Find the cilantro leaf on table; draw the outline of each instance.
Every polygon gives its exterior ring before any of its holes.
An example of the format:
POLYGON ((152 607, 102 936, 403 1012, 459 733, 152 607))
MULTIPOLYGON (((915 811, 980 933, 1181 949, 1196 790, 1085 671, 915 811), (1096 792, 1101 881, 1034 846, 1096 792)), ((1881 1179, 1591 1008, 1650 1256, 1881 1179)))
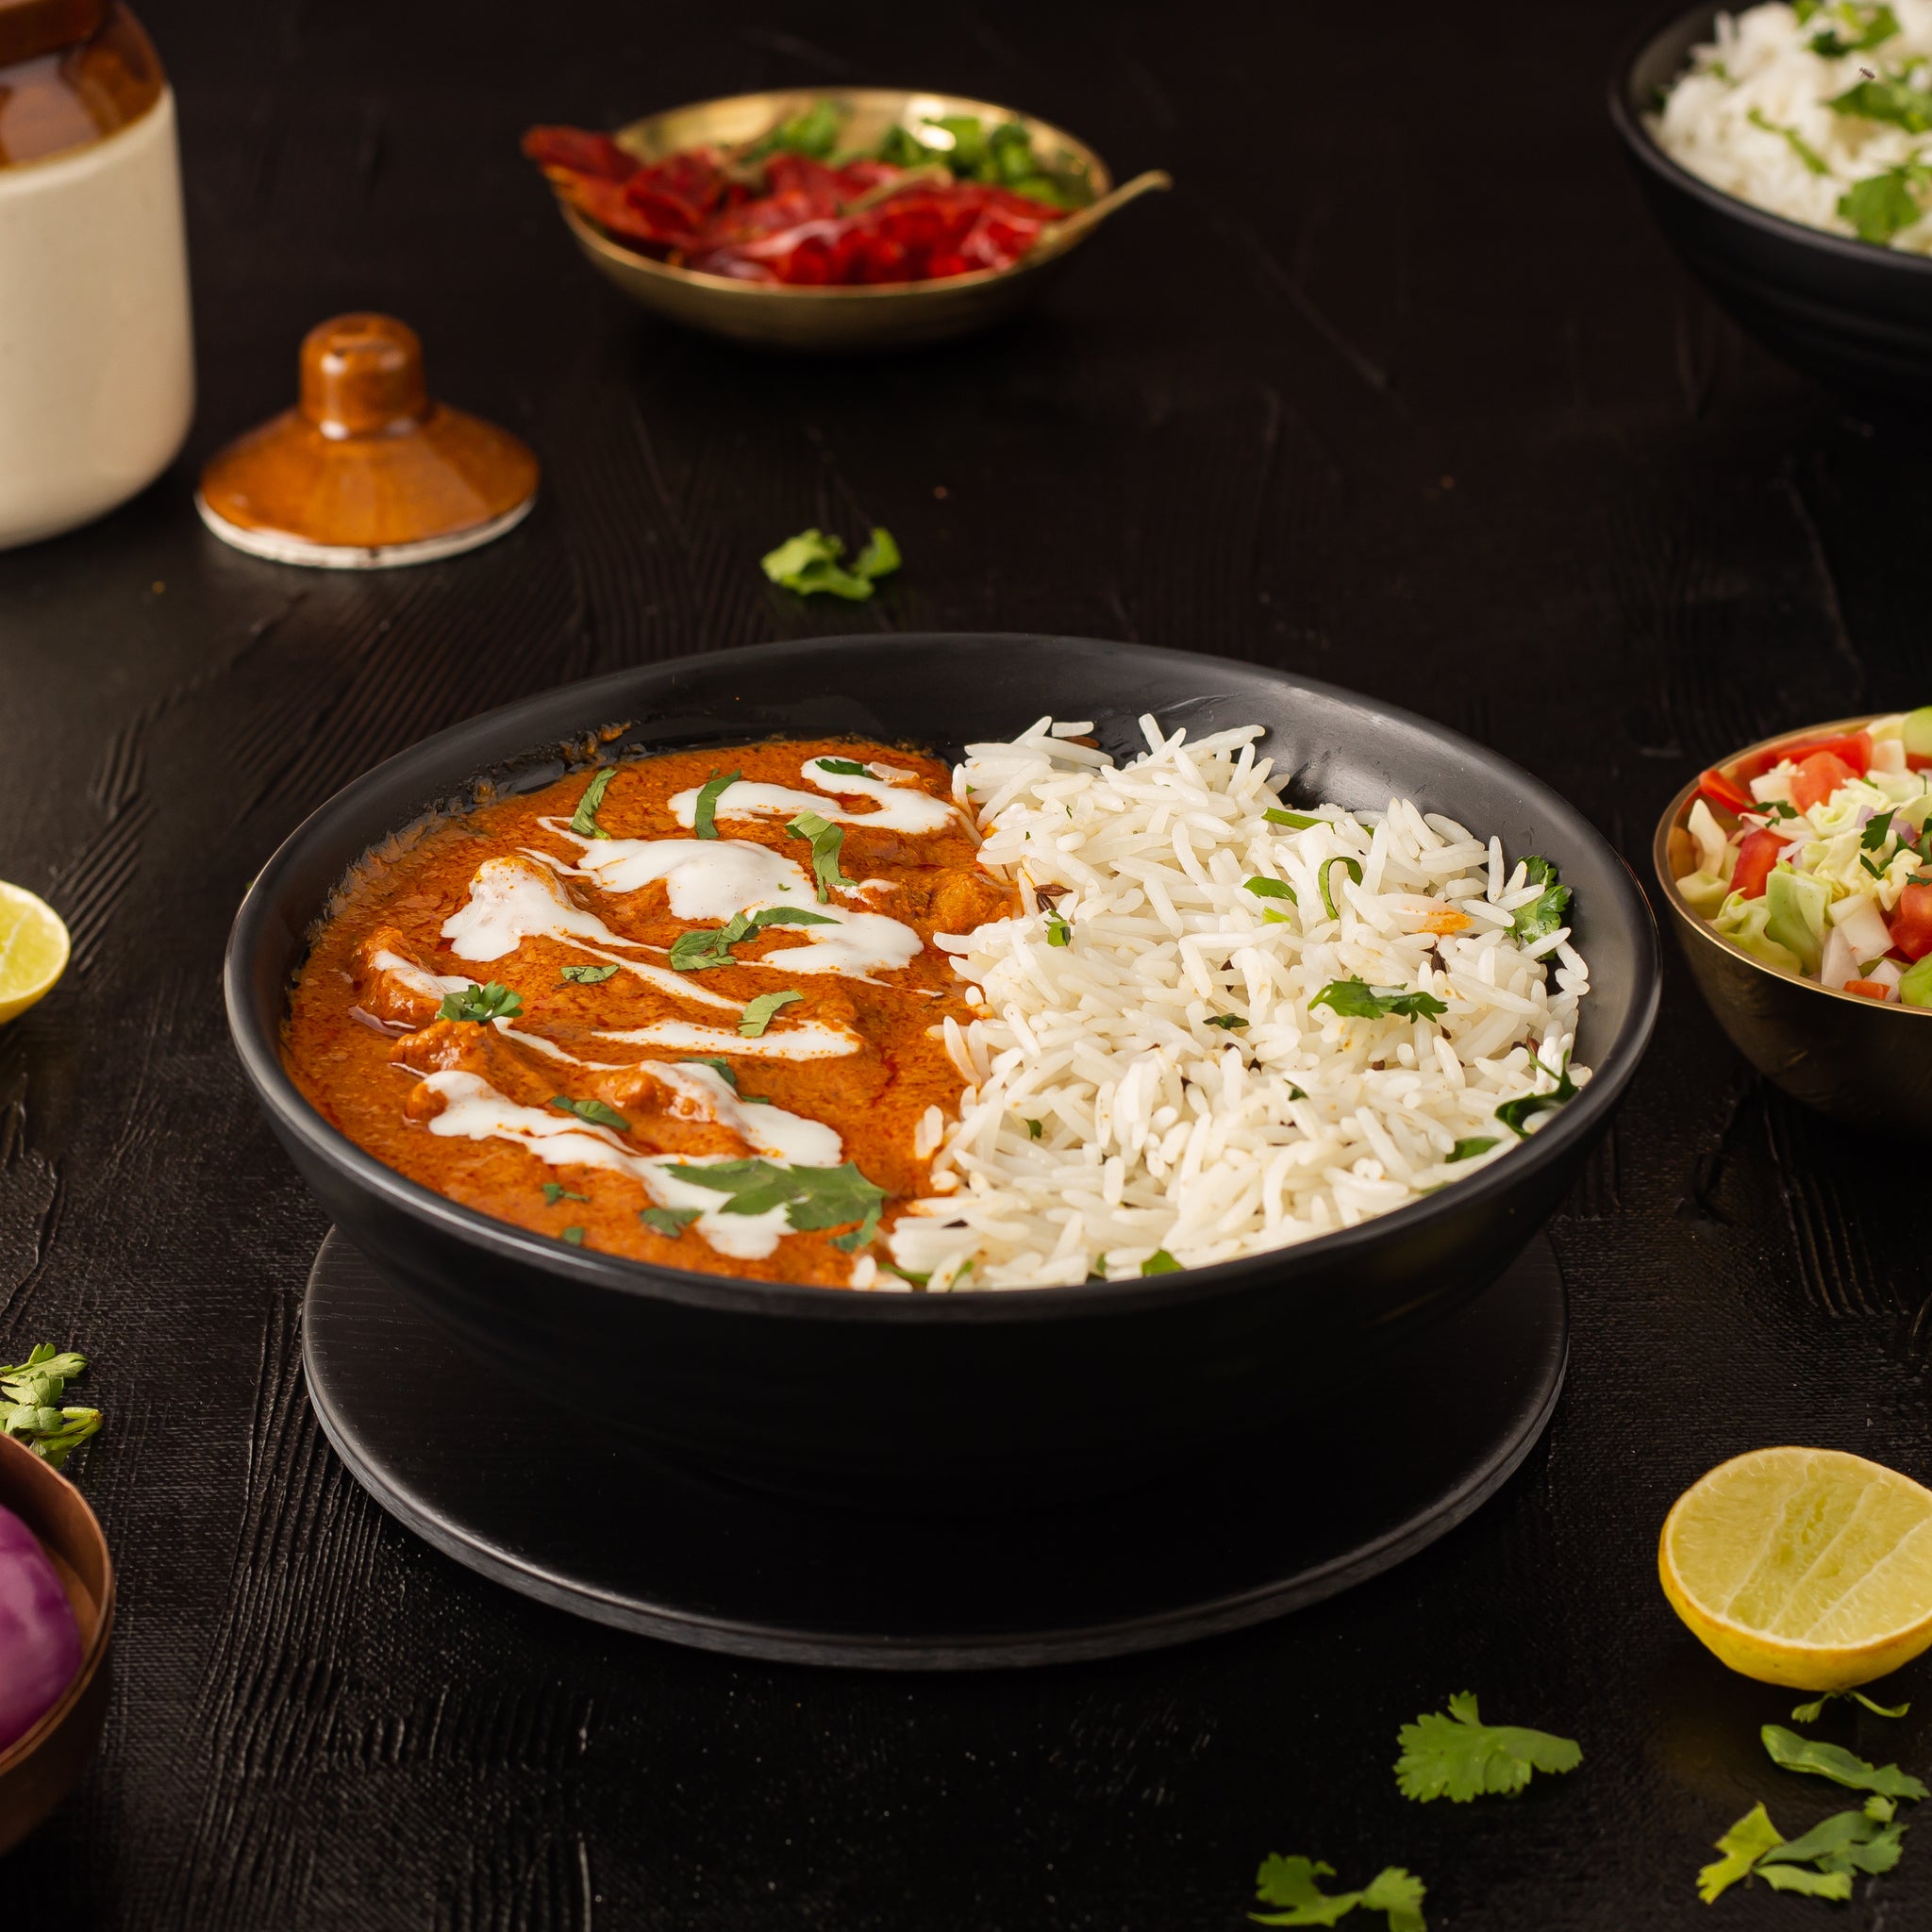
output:
POLYGON ((1806 1739, 1782 1726, 1767 1724, 1759 1733, 1769 1757, 1782 1768, 1824 1777, 1850 1789, 1871 1791, 1887 1797, 1919 1800, 1928 1796, 1928 1787, 1917 1777, 1901 1772, 1895 1763, 1877 1768, 1846 1749, 1824 1741, 1806 1739))
POLYGON ((1837 112, 1897 125, 1911 133, 1923 133, 1932 128, 1932 92, 1912 86, 1903 75, 1865 78, 1826 104, 1837 112))
POLYGON ((584 985, 601 984, 615 975, 620 968, 614 964, 599 965, 571 964, 561 968, 561 977, 564 982, 584 985))
POLYGON ((715 818, 716 806, 723 791, 741 778, 741 771, 735 770, 723 775, 714 773, 699 791, 693 811, 693 829, 695 837, 705 840, 716 840, 720 836, 716 828, 715 818))
POLYGON ((1308 1003, 1309 1009, 1325 1005, 1340 1016, 1371 1019, 1392 1015, 1408 1018, 1436 1017, 1447 1011, 1446 1004, 1424 992, 1374 987, 1356 977, 1329 982, 1308 1003))
POLYGON ((1917 222, 1925 211, 1918 193, 1932 177, 1932 168, 1913 158, 1855 183, 1837 202, 1837 213, 1852 225, 1861 240, 1879 244, 1889 243, 1896 234, 1917 222))
POLYGON ((616 772, 616 766, 602 768, 593 775, 581 797, 570 824, 570 830, 577 836, 608 841, 611 836, 597 824, 594 816, 616 772))
POLYGON ((1790 1715, 1793 1724, 1806 1724, 1816 1722, 1821 1718, 1827 1704, 1836 1700, 1855 1701, 1875 1715, 1889 1719, 1899 1719, 1908 1715, 1910 1706, 1908 1701, 1890 1707, 1880 1705, 1861 1690, 1853 1690, 1825 1692, 1811 1702, 1794 1707, 1790 1715))
POLYGON ((566 1199, 586 1204, 591 1199, 588 1195, 569 1190, 562 1184, 553 1180, 541 1184, 546 1206, 554 1207, 561 1200, 566 1199))
POLYGON ((853 890, 857 884, 842 874, 840 862, 845 830, 814 811, 800 812, 787 824, 787 831, 810 842, 813 872, 819 903, 828 903, 833 889, 853 890))
POLYGON ((1402 1754, 1393 1768, 1401 1793, 1420 1803, 1446 1796, 1453 1802, 1468 1802, 1484 1793, 1512 1794, 1526 1787, 1534 1771, 1557 1774, 1575 1770, 1583 1757, 1575 1741, 1526 1727, 1488 1725, 1480 1722, 1476 1695, 1465 1691, 1449 1697, 1447 1713, 1425 1713, 1397 1733, 1402 1754))
POLYGON ((498 1019, 512 1019, 522 1015, 523 1006, 520 994, 500 983, 492 981, 482 985, 473 984, 458 991, 445 994, 438 1009, 438 1017, 443 1020, 487 1024, 498 1019))
POLYGON ((1522 1096, 1499 1105, 1495 1110, 1495 1117, 1520 1138, 1528 1139, 1526 1122, 1537 1113, 1556 1108, 1574 1097, 1580 1091, 1570 1078, 1567 1058, 1555 1074, 1541 1063, 1539 1058, 1532 1056, 1537 1066, 1558 1082, 1550 1091, 1522 1096))
POLYGON ((22 1364, 0 1365, 0 1433, 14 1438, 58 1471, 72 1452, 102 1427, 102 1413, 96 1408, 60 1404, 68 1383, 86 1371, 87 1358, 76 1351, 58 1352, 49 1343, 34 1345, 22 1364))
POLYGON ((563 1095, 556 1095, 549 1103, 552 1108, 562 1112, 572 1114, 587 1122, 622 1131, 627 1131, 629 1124, 626 1119, 602 1101, 594 1098, 575 1099, 563 1095))
POLYGON ((730 1195, 719 1212, 755 1216, 783 1206, 789 1226, 795 1231, 825 1230, 854 1222, 859 1224, 848 1236, 836 1237, 833 1244, 852 1254, 874 1236, 888 1194, 848 1162, 835 1168, 782 1166, 761 1158, 747 1158, 701 1166, 672 1166, 666 1171, 678 1179, 730 1195))
POLYGON ((1728 1888, 1745 1878, 1760 1878, 1774 1890, 1840 1900, 1850 1898, 1854 1874, 1890 1871, 1900 1860, 1904 1825, 1895 1823, 1895 1805, 1884 1795, 1874 1795, 1861 1809, 1832 1814, 1795 1840, 1785 1840, 1760 1803, 1732 1825, 1716 1844, 1724 1857, 1701 1868, 1696 1886, 1704 1903, 1711 1904, 1728 1888))
POLYGON ((1391 1932, 1427 1932, 1422 1907, 1426 1890, 1423 1882, 1399 1866, 1385 1867, 1361 1890, 1331 1894, 1322 1891, 1317 1880, 1334 1875, 1334 1868, 1325 1862, 1296 1856, 1271 1855, 1260 1866, 1256 1880, 1257 1904, 1287 1908, 1276 1912, 1250 1912, 1249 1917, 1257 1924, 1284 1926, 1331 1926, 1358 1907, 1384 1912, 1391 1932))
POLYGON ((699 1218, 703 1209, 675 1209, 655 1206, 638 1210, 638 1217, 642 1224, 653 1231, 674 1239, 678 1238, 686 1226, 699 1218))
POLYGON ((784 1006, 803 999, 803 993, 794 989, 758 995, 746 1004, 738 1029, 741 1035, 747 1038, 758 1038, 764 1034, 773 1017, 784 1006))
POLYGON ((898 570, 903 558, 890 532, 877 526, 849 570, 839 562, 844 552, 842 540, 812 527, 790 538, 761 558, 761 566, 770 580, 802 596, 823 591, 853 601, 864 601, 873 596, 875 579, 898 570))
POLYGON ((1517 909, 1512 918, 1512 930, 1517 941, 1528 943, 1556 931, 1565 924, 1565 916, 1571 896, 1570 889, 1559 884, 1555 864, 1534 854, 1524 860, 1526 882, 1543 887, 1538 897, 1517 909))

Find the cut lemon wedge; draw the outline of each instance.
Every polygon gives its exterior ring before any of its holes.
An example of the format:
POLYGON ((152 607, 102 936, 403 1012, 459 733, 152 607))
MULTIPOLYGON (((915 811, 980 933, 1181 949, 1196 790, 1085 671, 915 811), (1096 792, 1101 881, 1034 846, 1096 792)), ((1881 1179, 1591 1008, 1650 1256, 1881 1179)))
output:
POLYGON ((1850 1689, 1886 1675, 1932 1646, 1932 1491, 1862 1457, 1829 1450, 1779 1446, 1752 1452, 1714 1468, 1678 1499, 1664 1523, 1657 1554, 1663 1591, 1686 1625, 1731 1669, 1762 1681, 1817 1691, 1850 1689))
POLYGON ((42 900, 23 889, 0 881, 0 1024, 11 1020, 40 1000, 58 980, 69 958, 70 939, 63 922, 42 900))

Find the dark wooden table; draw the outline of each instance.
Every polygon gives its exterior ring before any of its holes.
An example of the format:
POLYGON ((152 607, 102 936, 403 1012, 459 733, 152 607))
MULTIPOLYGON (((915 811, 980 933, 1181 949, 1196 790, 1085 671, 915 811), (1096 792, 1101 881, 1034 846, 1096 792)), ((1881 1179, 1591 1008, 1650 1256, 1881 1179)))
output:
MULTIPOLYGON (((1707 1914, 1691 1889, 1711 1840, 1759 1796, 1794 1833, 1831 1800, 1765 1765, 1754 1733, 1791 1701, 1728 1676, 1691 1643, 1657 1590, 1653 1541, 1669 1500, 1721 1457, 1767 1441, 1818 1441, 1928 1474, 1924 1183, 1900 1149, 1848 1143, 1747 1076, 1674 959, 1657 1040, 1606 1149, 1551 1230, 1574 1296, 1572 1379, 1547 1440, 1496 1502, 1419 1560, 1335 1602, 1247 1635, 1136 1660, 1026 1674, 913 1679, 752 1666, 619 1637, 491 1588, 410 1540, 349 1481, 319 1437, 298 1373, 298 1293, 325 1224, 256 1118, 226 1041, 217 971, 231 911, 261 859, 306 812, 374 762, 449 722, 560 680, 660 657, 851 626, 1037 629, 1139 639, 1282 664, 1397 700, 1474 734, 1566 791, 1641 866, 1655 813, 1706 755, 1806 720, 1930 699, 1923 565, 1932 491, 1922 451, 1857 422, 1740 341, 1687 282, 1645 223, 1600 107, 1629 5, 1037 8, 467 7, 150 0, 182 100, 203 392, 190 450, 160 485, 93 529, 0 558, 0 874, 47 894, 74 928, 75 961, 55 996, 0 1035, 0 1356, 42 1339, 87 1349, 108 1427, 80 1472, 122 1570, 116 1693, 105 1746, 85 1785, 5 1872, 15 1916, 101 1928, 819 1928, 819 1932, 1172 1932, 1239 1924, 1264 1852, 1309 1852, 1356 1883, 1391 1860, 1424 1874, 1437 1928, 1806 1925, 1831 1907, 1740 1891, 1707 1914), (1182 188, 1122 221, 1037 316, 983 341, 869 367, 759 361, 641 321, 579 262, 515 138, 534 119, 608 125, 675 101, 770 84, 878 80, 935 84, 1020 104, 1082 132, 1123 171, 1166 163, 1182 188), (450 565, 373 576, 298 572, 237 556, 202 532, 189 497, 199 460, 291 396, 295 342, 314 320, 361 305, 395 310, 424 332, 439 392, 519 428, 547 465, 537 514, 507 541, 450 565), (1468 1686, 1491 1714, 1579 1736, 1585 1767, 1515 1803, 1411 1807, 1390 1778, 1397 1724, 1468 1686), (873 605, 800 604, 763 582, 759 552, 811 522, 855 534, 878 520, 899 535, 906 571, 873 605)), ((1897 1932, 1932 1913, 1932 1855, 1911 1836, 1902 1868, 1837 1921, 1897 1932)), ((1932 1673, 1907 1723, 1832 1721, 1868 1754, 1932 1769, 1932 1673)), ((1292 1535, 1293 1488, 1253 1535, 1292 1535)))

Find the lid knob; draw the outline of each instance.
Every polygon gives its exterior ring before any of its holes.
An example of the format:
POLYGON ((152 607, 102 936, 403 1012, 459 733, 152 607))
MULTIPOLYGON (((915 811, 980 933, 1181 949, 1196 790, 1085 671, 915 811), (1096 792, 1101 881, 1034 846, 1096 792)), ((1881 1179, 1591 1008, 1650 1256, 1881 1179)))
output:
POLYGON ((333 318, 315 326, 304 340, 300 355, 300 413, 331 441, 397 434, 423 421, 429 411, 421 343, 415 332, 400 320, 376 313, 352 313, 333 318))

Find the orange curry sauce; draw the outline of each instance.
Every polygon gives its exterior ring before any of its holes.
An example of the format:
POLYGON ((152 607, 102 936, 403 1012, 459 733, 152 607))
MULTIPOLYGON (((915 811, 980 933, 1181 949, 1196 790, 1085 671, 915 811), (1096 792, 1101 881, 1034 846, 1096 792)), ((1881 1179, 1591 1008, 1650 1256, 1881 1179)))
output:
POLYGON ((977 865, 975 834, 950 803, 950 772, 931 758, 879 744, 812 741, 671 754, 614 766, 589 820, 570 827, 600 774, 575 773, 540 791, 435 824, 363 861, 338 893, 293 989, 283 1041, 288 1071, 323 1117, 383 1163, 459 1203, 559 1241, 683 1268, 791 1282, 845 1285, 859 1247, 860 1213, 828 1227, 794 1227, 813 1215, 695 1185, 675 1167, 789 1183, 783 1171, 852 1167, 885 1194, 882 1224, 928 1186, 930 1158, 914 1154, 915 1130, 930 1107, 955 1119, 962 1082, 938 1036, 943 1016, 966 1017, 959 983, 931 940, 1017 910, 1013 891, 977 865), (789 829, 804 809, 843 831, 826 878, 814 867, 826 837, 789 829), (752 917, 778 911, 722 952, 733 913, 752 917), (793 991, 757 1032, 758 995, 793 991), (708 790, 714 837, 700 837, 708 790))

